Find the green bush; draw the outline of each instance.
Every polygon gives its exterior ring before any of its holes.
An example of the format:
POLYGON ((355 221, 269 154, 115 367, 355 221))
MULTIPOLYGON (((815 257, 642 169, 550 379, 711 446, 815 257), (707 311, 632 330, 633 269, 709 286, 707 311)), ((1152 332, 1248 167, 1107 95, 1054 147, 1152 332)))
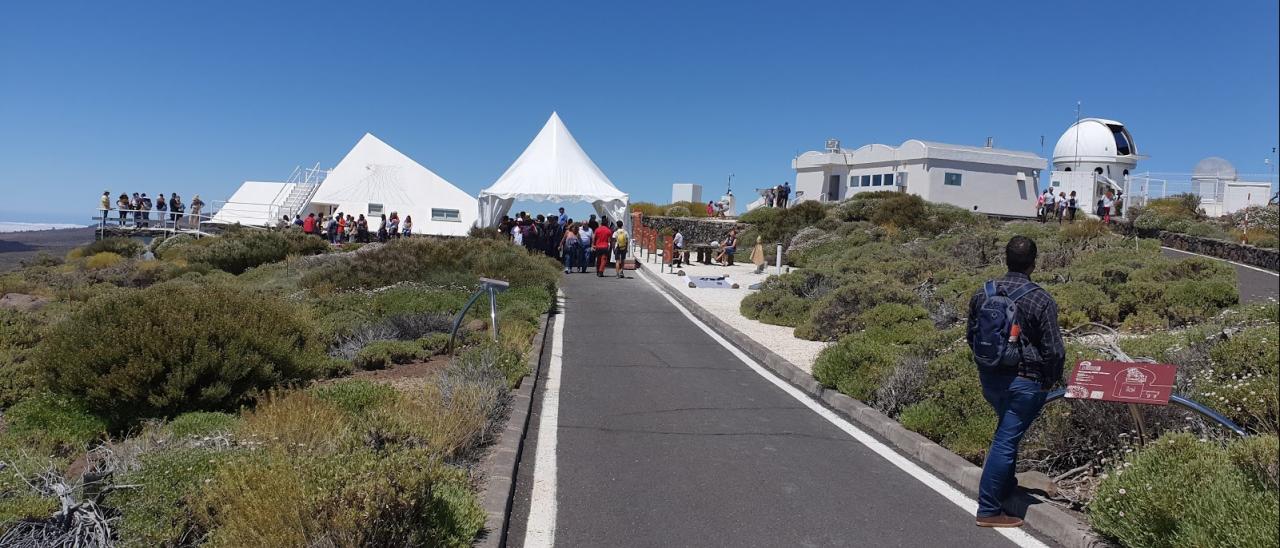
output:
POLYGON ((457 356, 455 367, 466 369, 495 370, 502 373, 509 386, 513 387, 517 386, 522 378, 530 372, 525 356, 521 352, 508 345, 486 341, 483 343, 466 349, 457 356))
POLYGON ((3 434, 8 445, 14 445, 36 451, 43 455, 72 456, 86 449, 91 442, 104 436, 107 429, 105 421, 95 415, 83 404, 73 398, 50 394, 40 394, 15 404, 6 411, 4 417, 6 428, 3 434))
MULTIPOLYGON (((800 202, 788 208, 756 208, 738 217, 740 222, 752 225, 752 232, 761 237, 766 245, 775 242, 788 243, 797 232, 818 222, 826 216, 826 207, 819 202, 810 200, 800 202)), ((741 241, 748 246, 755 244, 755 236, 744 232, 741 236, 741 241)))
POLYGON ((105 505, 121 512, 118 530, 120 546, 186 546, 193 539, 201 538, 206 531, 194 521, 193 499, 203 487, 214 479, 219 468, 235 462, 238 452, 205 448, 176 448, 142 455, 140 468, 126 473, 117 478, 120 484, 139 487, 113 491, 108 495, 105 505))
POLYGON ((692 215, 690 210, 683 206, 670 206, 664 212, 664 216, 675 217, 691 217, 692 215))
POLYGON ((390 366, 408 363, 424 358, 428 356, 420 344, 414 341, 383 340, 369 343, 360 350, 353 361, 355 368, 359 370, 372 370, 383 369, 390 366))
POLYGON ((1280 431, 1280 352, 1277 345, 1280 341, 1280 326, 1270 325, 1247 329, 1212 347, 1209 351, 1212 366, 1195 385, 1197 399, 1215 408, 1242 426, 1255 431, 1274 434, 1280 431))
POLYGON ((863 278, 859 283, 841 286, 812 305, 808 319, 796 328, 795 333, 797 337, 812 340, 835 340, 844 334, 853 333, 866 327, 862 322, 863 313, 879 305, 889 303, 903 305, 918 306, 919 298, 904 286, 888 277, 863 278))
POLYGON ((972 355, 968 348, 963 346, 957 350, 944 353, 929 362, 921 402, 903 409, 899 419, 905 427, 937 442, 972 462, 981 463, 989 446, 996 424, 994 413, 983 397, 972 355))
POLYGON ((1048 290, 1059 305, 1059 321, 1062 329, 1072 329, 1086 324, 1092 321, 1108 325, 1117 325, 1119 318, 1119 306, 1105 293, 1098 286, 1083 282, 1069 282, 1050 286, 1048 290))
POLYGON ((112 252, 100 252, 89 256, 85 260, 83 264, 86 269, 91 270, 101 270, 117 266, 124 262, 125 259, 120 255, 112 252))
POLYGON ((347 413, 354 416, 364 416, 376 407, 392 402, 397 398, 397 391, 388 385, 360 379, 347 379, 331 383, 319 384, 313 386, 308 389, 309 393, 319 400, 333 404, 347 413))
POLYGON ((740 306, 741 313, 746 317, 774 325, 797 326, 805 321, 815 300, 823 297, 838 285, 836 280, 820 271, 812 270, 802 270, 781 275, 770 276, 763 282, 761 290, 752 293, 745 297, 740 306))
POLYGON ((35 395, 39 380, 39 374, 29 358, 40 337, 40 317, 33 313, 0 308, 0 409, 6 408, 23 399, 35 395))
POLYGON ((1090 522, 1096 530, 1124 546, 1161 547, 1190 546, 1274 546, 1280 543, 1280 492, 1257 481, 1256 468, 1232 459, 1233 455, 1258 456, 1272 463, 1278 459, 1274 437, 1233 442, 1229 450, 1186 434, 1171 434, 1162 437, 1110 472, 1100 485, 1089 507, 1090 522))
POLYGON ((174 416, 187 411, 234 410, 251 392, 284 383, 321 376, 332 363, 323 353, 324 343, 299 311, 284 301, 223 286, 172 282, 95 299, 54 327, 37 348, 34 359, 52 389, 82 399, 90 409, 108 419, 114 427, 124 427, 141 418, 174 416))
POLYGON ((172 419, 168 424, 169 429, 175 437, 183 438, 208 436, 228 433, 234 430, 238 420, 236 416, 231 414, 218 412, 202 412, 198 411, 180 414, 172 419))
POLYGON ((449 334, 445 333, 433 333, 420 338, 417 342, 428 356, 433 356, 443 354, 447 349, 450 338, 449 334))
POLYGON ((129 238, 117 237, 111 237, 98 240, 90 244, 79 249, 80 256, 86 257, 105 252, 117 254, 122 257, 129 258, 136 257, 142 253, 145 247, 140 241, 129 238))
POLYGON ((825 386, 865 402, 870 402, 877 388, 885 377, 890 374, 903 354, 903 348, 885 344, 866 335, 862 333, 844 336, 835 344, 822 349, 814 364, 813 371, 814 378, 825 386))
POLYGON ((202 263, 233 274, 239 274, 253 267, 284 260, 291 255, 312 255, 329 251, 329 244, 320 238, 295 231, 276 231, 243 228, 228 230, 219 236, 184 241, 172 246, 164 246, 162 259, 182 259, 190 263, 202 263))

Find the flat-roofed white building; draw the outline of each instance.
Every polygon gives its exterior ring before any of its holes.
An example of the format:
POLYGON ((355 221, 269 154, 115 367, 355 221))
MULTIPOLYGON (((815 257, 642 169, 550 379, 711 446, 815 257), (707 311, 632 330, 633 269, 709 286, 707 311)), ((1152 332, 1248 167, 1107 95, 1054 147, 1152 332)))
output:
POLYGON ((840 148, 839 141, 829 139, 826 151, 808 151, 793 159, 792 166, 797 173, 793 200, 841 201, 861 192, 893 190, 917 195, 926 200, 954 205, 977 212, 1016 217, 1033 217, 1036 212, 1036 199, 1040 173, 1047 163, 1045 159, 1029 152, 933 142, 911 139, 898 146, 871 144, 852 150, 840 148))
POLYGON ((687 201, 697 204, 702 204, 702 185, 694 183, 674 183, 672 186, 672 194, 671 203, 687 201))

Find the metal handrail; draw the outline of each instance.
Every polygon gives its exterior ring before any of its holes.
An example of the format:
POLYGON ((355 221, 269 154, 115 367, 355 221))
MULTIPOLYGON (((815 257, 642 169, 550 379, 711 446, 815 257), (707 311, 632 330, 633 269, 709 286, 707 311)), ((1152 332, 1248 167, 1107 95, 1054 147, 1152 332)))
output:
POLYGON ((450 332, 450 338, 447 348, 451 356, 455 348, 456 334, 466 314, 478 298, 486 292, 489 296, 491 328, 493 341, 497 343, 499 335, 498 331, 496 294, 509 288, 509 282, 481 277, 480 280, 481 286, 471 297, 456 317, 450 332))

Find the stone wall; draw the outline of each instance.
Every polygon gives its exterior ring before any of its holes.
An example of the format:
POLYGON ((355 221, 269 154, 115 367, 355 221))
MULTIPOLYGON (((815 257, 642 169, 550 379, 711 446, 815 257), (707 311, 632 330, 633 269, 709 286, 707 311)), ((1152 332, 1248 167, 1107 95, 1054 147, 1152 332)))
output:
POLYGON ((1228 260, 1274 271, 1280 270, 1280 251, 1273 249, 1267 249, 1219 240, 1192 236, 1180 233, 1161 231, 1158 235, 1162 245, 1171 248, 1228 260))
POLYGON ((740 233, 750 226, 732 219, 688 218, 681 217, 645 216, 642 221, 644 226, 660 230, 666 229, 679 230, 684 236, 685 241, 690 244, 724 240, 730 230, 736 228, 740 233))

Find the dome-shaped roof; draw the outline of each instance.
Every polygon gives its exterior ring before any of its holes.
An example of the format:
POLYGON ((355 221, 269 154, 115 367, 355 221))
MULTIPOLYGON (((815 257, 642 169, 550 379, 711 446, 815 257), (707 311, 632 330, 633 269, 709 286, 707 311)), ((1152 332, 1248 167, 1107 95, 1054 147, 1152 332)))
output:
POLYGON ((1053 157, 1054 164, 1076 162, 1116 162, 1136 164, 1137 149, 1130 134, 1123 124, 1115 121, 1096 118, 1085 118, 1072 125, 1060 138, 1054 148, 1053 157))
POLYGON ((1233 165, 1228 161, 1220 157, 1212 156, 1201 160, 1193 167, 1193 180, 1235 180, 1237 177, 1237 172, 1233 165))

